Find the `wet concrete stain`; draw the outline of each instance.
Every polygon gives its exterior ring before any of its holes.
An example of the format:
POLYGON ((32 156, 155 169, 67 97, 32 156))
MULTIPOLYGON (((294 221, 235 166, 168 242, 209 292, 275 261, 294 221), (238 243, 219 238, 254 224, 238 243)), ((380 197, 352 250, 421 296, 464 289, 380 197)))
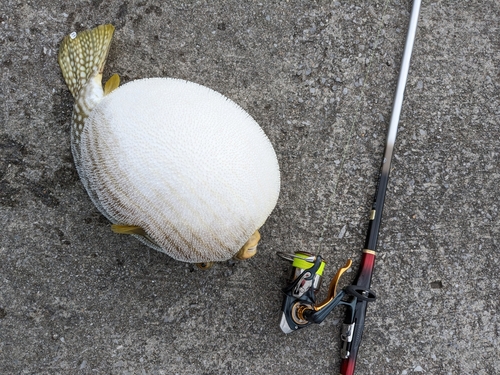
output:
POLYGON ((0 205, 4 206, 15 207, 18 203, 18 197, 20 192, 20 188, 13 186, 9 180, 10 175, 16 176, 25 169, 24 164, 24 158, 27 154, 27 149, 23 144, 11 138, 5 134, 0 135, 0 205))
POLYGON ((44 171, 41 178, 37 181, 31 180, 25 176, 25 172, 33 167, 31 162, 27 162, 27 157, 31 154, 28 147, 21 142, 12 138, 5 133, 0 136, 0 206, 14 207, 19 204, 23 190, 29 191, 34 198, 48 207, 57 207, 60 203, 55 190, 57 188, 65 189, 70 187, 79 182, 77 174, 71 159, 65 158, 66 163, 60 167, 52 174, 48 172, 44 171))

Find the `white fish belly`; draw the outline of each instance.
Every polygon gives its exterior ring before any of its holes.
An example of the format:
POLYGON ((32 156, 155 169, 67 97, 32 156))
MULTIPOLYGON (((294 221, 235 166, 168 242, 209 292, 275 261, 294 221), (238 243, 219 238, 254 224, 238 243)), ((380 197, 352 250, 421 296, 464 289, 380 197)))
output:
POLYGON ((189 262, 220 261, 232 257, 265 221, 275 206, 279 195, 280 179, 277 158, 270 142, 258 124, 240 107, 219 93, 198 84, 176 79, 156 78, 133 81, 117 89, 103 99, 87 119, 81 138, 81 165, 87 175, 89 187, 98 198, 103 208, 120 223, 141 226, 163 251, 176 259, 189 262))

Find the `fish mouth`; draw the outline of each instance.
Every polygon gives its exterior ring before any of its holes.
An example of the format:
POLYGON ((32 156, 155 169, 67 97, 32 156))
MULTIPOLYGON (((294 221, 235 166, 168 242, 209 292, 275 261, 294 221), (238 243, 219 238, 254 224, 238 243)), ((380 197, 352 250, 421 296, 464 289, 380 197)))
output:
POLYGON ((233 258, 239 260, 245 260, 250 258, 254 256, 257 252, 257 246, 259 242, 261 237, 259 232, 258 230, 254 232, 254 233, 238 252, 235 254, 233 258))

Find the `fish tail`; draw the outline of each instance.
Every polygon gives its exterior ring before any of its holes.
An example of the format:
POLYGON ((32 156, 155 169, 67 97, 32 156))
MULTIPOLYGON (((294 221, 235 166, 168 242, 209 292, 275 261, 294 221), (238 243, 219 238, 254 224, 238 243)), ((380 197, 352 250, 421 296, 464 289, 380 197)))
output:
POLYGON ((91 78, 98 74, 102 74, 103 69, 105 64, 114 30, 114 26, 110 24, 106 24, 97 27, 93 29, 84 31, 77 34, 73 33, 65 37, 61 44, 58 57, 58 61, 62 71, 63 76, 68 87, 74 97, 77 98, 80 91, 91 78))

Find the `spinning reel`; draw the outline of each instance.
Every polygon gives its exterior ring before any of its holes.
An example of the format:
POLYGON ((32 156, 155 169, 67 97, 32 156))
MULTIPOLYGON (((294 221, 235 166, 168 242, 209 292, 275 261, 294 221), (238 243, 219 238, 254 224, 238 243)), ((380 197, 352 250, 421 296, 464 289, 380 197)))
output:
POLYGON ((352 261, 348 260, 345 266, 339 269, 337 273, 330 283, 328 294, 324 301, 317 303, 316 299, 326 262, 318 255, 314 255, 306 252, 297 252, 293 255, 277 253, 283 258, 292 262, 292 270, 291 279, 286 287, 282 289, 284 295, 280 325, 283 332, 289 333, 307 326, 313 323, 321 323, 336 306, 343 305, 347 308, 341 334, 342 341, 340 375, 354 375, 357 354, 361 341, 368 302, 374 301, 376 297, 370 289, 375 260, 378 237, 389 176, 392 156, 395 143, 406 83, 417 26, 421 0, 414 0, 413 4, 395 97, 379 179, 374 201, 372 207, 364 248, 358 272, 353 284, 344 288, 337 293, 338 282, 342 274, 351 267, 352 261))
POLYGON ((286 287, 282 289, 285 295, 283 300, 280 327, 284 333, 290 333, 314 323, 318 324, 322 322, 337 305, 345 305, 347 309, 341 335, 342 344, 341 357, 348 358, 350 353, 356 319, 356 306, 359 301, 370 302, 376 299, 375 293, 360 286, 350 285, 337 292, 338 283, 341 277, 352 265, 350 258, 343 267, 339 269, 330 284, 327 296, 322 302, 317 303, 316 299, 320 288, 323 273, 326 263, 321 256, 303 252, 297 252, 293 255, 282 253, 277 254, 282 258, 292 262, 291 277, 290 281, 286 287))

